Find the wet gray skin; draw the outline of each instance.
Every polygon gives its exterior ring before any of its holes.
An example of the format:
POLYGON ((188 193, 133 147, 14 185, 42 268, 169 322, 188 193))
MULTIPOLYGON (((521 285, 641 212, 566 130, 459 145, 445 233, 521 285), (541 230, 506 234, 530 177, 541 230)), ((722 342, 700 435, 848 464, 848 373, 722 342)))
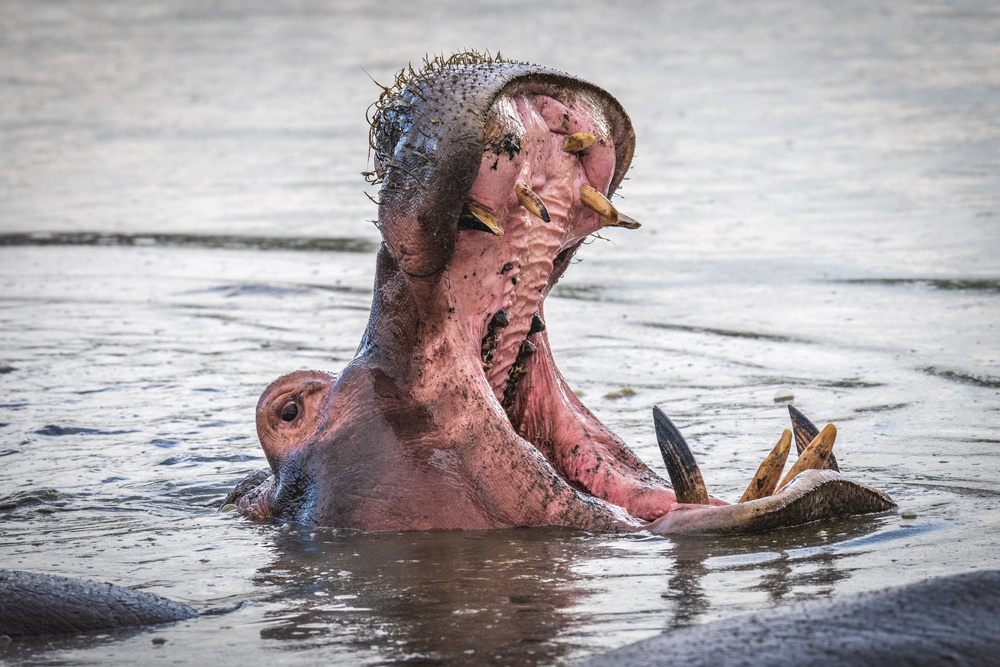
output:
POLYGON ((58 576, 0 569, 0 635, 15 637, 77 633, 108 629, 162 624, 196 617, 197 613, 193 608, 153 594, 104 583, 74 579, 58 576))
POLYGON ((577 248, 590 234, 606 226, 639 227, 608 202, 629 166, 636 142, 631 122, 619 103, 601 88, 553 70, 465 53, 431 62, 421 72, 404 71, 379 100, 371 131, 376 182, 381 182, 378 223, 384 243, 379 251, 371 316, 357 356, 339 375, 300 371, 278 379, 262 394, 257 411, 258 435, 274 476, 246 480, 226 500, 246 515, 365 530, 472 529, 551 525, 606 531, 722 534, 756 532, 828 518, 884 511, 896 507, 888 496, 829 471, 808 470, 826 467, 829 450, 784 488, 733 506, 708 498, 698 474, 699 493, 690 494, 687 478, 697 464, 672 465, 672 449, 663 450, 677 494, 578 400, 555 366, 544 325, 543 300, 568 266, 577 248))
POLYGON ((1000 571, 980 571, 837 599, 818 600, 749 614, 664 634, 586 661, 586 667, 604 666, 627 667, 666 664, 726 666, 764 664, 775 665, 996 665, 1000 636, 995 630, 1000 616, 1000 571))

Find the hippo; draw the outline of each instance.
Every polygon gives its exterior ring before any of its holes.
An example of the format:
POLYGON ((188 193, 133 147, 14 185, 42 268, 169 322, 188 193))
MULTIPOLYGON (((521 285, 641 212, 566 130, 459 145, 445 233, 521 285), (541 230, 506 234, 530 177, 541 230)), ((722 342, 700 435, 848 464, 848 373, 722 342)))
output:
MULTIPOLYGON (((373 308, 356 357, 340 374, 300 370, 276 379, 260 396, 256 416, 258 436, 270 468, 247 475, 223 501, 248 517, 375 531, 494 528, 553 525, 595 531, 650 531, 654 533, 749 533, 845 515, 885 512, 896 506, 887 495, 841 476, 832 450, 837 431, 831 424, 820 430, 791 406, 792 429, 785 431, 735 505, 711 497, 683 436, 660 408, 653 409, 654 428, 671 482, 661 479, 583 405, 556 368, 545 330, 543 302, 587 236, 609 226, 636 230, 640 225, 609 202, 628 169, 636 140, 623 106, 603 89, 559 71, 465 52, 402 72, 376 103, 370 136, 376 165, 370 180, 381 183, 378 224, 384 240, 377 254, 373 308), (800 456, 786 475, 782 474, 793 436, 800 456)), ((198 610, 150 594, 101 583, 26 572, 0 571, 0 635, 19 637, 167 623, 195 617, 198 610)), ((957 607, 984 625, 996 617, 997 572, 935 583, 932 592, 954 587, 957 607)), ((836 624, 881 600, 890 606, 926 589, 897 589, 879 597, 839 600, 813 614, 836 624)), ((745 641, 714 630, 710 641, 741 657, 745 641)), ((939 621, 952 629, 943 650, 969 621, 951 609, 939 621)), ((781 636, 788 656, 809 639, 800 633, 781 636)), ((974 646, 977 657, 995 657, 995 641, 974 646)))
POLYGON ((587 660, 580 667, 631 667, 674 664, 717 667, 755 665, 765 656, 768 665, 983 665, 996 665, 1000 642, 997 623, 1000 618, 1000 571, 982 570, 941 577, 897 587, 834 598, 823 598, 765 610, 667 632, 587 660))
POLYGON ((0 570, 0 636, 13 637, 26 637, 59 634, 74 634, 110 629, 164 624, 197 617, 198 612, 191 607, 148 592, 139 591, 107 583, 69 578, 55 575, 8 570, 0 570))
POLYGON ((739 504, 709 498, 698 468, 678 430, 658 408, 653 417, 671 482, 658 476, 584 406, 557 369, 546 333, 544 301, 586 238, 607 227, 637 229, 641 225, 610 202, 630 165, 636 138, 629 116, 615 97, 595 85, 552 69, 471 53, 426 60, 423 69, 405 68, 375 103, 370 136, 375 166, 368 180, 381 185, 377 203, 380 235, 371 315, 355 358, 338 374, 303 369, 278 378, 261 394, 256 413, 257 433, 271 470, 250 475, 225 499, 247 517, 374 531, 562 526, 594 531, 651 531, 655 533, 750 533, 835 516, 881 512, 896 507, 888 495, 842 477, 830 454, 836 429, 817 430, 807 419, 796 428, 797 446, 809 448, 783 482, 778 483, 791 435, 786 432, 739 504))

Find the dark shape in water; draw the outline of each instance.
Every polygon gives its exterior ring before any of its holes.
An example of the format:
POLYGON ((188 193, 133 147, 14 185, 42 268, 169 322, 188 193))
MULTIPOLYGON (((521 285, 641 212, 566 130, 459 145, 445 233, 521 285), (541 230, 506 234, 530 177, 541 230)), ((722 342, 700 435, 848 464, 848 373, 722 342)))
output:
POLYGON ((0 635, 15 637, 74 633, 167 623, 192 618, 198 615, 193 608, 153 594, 121 587, 110 584, 51 575, 7 570, 0 570, 0 635))
POLYGON ((834 599, 817 600, 749 614, 671 632, 627 646, 582 663, 589 667, 608 665, 623 667, 668 664, 725 666, 754 664, 779 665, 996 665, 1000 647, 1000 571, 984 571, 946 577, 901 587, 834 599))

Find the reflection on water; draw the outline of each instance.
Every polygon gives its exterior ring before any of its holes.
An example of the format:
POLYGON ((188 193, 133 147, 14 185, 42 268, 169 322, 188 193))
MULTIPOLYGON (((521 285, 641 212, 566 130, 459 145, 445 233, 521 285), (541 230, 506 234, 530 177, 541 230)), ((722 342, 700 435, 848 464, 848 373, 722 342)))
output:
POLYGON ((10 0, 0 14, 0 431, 0 561, 5 566, 134 585, 215 612, 166 628, 0 645, 0 662, 131 664, 147 660, 200 662, 565 664, 671 629, 820 596, 839 596, 988 565, 1000 535, 1000 351, 998 108, 1000 17, 980 3, 661 3, 632 8, 576 1, 532 6, 531 29, 503 3, 346 2, 321 5, 254 0, 235 7, 189 1, 10 0), (368 167, 365 110, 379 88, 401 64, 471 44, 583 75, 615 93, 633 116, 638 154, 618 206, 645 226, 588 244, 545 306, 550 340, 563 374, 592 410, 660 472, 649 408, 662 405, 691 443, 712 494, 732 501, 788 423, 784 395, 816 422, 838 424, 837 456, 844 472, 894 495, 901 513, 737 538, 669 538, 536 530, 371 535, 249 522, 216 509, 228 490, 248 472, 266 465, 253 430, 253 405, 271 379, 299 367, 338 371, 352 358, 368 319, 377 235, 360 173, 368 167))
POLYGON ((275 561, 258 572, 255 581, 272 587, 282 607, 270 615, 278 621, 261 632, 261 638, 294 641, 302 647, 321 647, 348 638, 357 651, 378 644, 380 659, 437 661, 466 655, 503 664, 522 661, 528 655, 545 664, 583 656, 587 650, 611 644, 600 634, 610 618, 650 613, 642 605, 661 604, 667 610, 664 627, 680 627, 702 621, 713 605, 710 578, 733 573, 755 583, 745 587, 749 594, 764 593, 766 606, 832 592, 836 583, 849 576, 850 562, 859 552, 852 542, 883 528, 879 520, 863 520, 790 531, 777 538, 759 536, 727 540, 712 538, 658 539, 642 561, 630 563, 616 548, 622 541, 634 546, 648 542, 642 538, 611 539, 561 530, 529 530, 371 535, 287 527, 275 537, 275 561), (595 572, 608 581, 594 586, 595 572))
POLYGON ((503 531, 492 534, 452 532, 436 534, 327 536, 322 532, 284 537, 276 541, 278 559, 259 573, 257 580, 281 586, 281 598, 296 601, 280 610, 281 622, 261 632, 264 639, 296 639, 321 645, 328 641, 326 635, 349 636, 358 648, 382 644, 389 650, 380 652, 382 659, 436 661, 458 656, 474 656, 504 663, 515 659, 527 649, 546 662, 565 654, 569 649, 560 639, 569 624, 586 623, 586 615, 565 613, 587 595, 577 584, 572 564, 594 555, 592 544, 562 533, 526 531, 503 531))
MULTIPOLYGON (((308 655, 310 660, 348 659, 353 663, 469 661, 503 664, 567 663, 620 644, 620 634, 636 638, 718 617, 712 609, 727 608, 725 615, 831 593, 869 551, 862 544, 865 536, 891 534, 884 519, 871 519, 806 527, 776 535, 725 539, 700 537, 671 540, 646 536, 608 537, 554 529, 420 533, 367 534, 291 525, 269 527, 264 540, 269 557, 254 572, 240 571, 254 589, 250 606, 219 599, 201 609, 213 614, 171 628, 109 635, 19 642, 9 649, 14 658, 43 658, 53 652, 65 659, 117 660, 149 649, 153 637, 165 638, 173 658, 195 657, 213 632, 243 637, 239 645, 227 647, 226 661, 279 650, 308 655)), ((211 578, 208 566, 200 576, 211 578)))

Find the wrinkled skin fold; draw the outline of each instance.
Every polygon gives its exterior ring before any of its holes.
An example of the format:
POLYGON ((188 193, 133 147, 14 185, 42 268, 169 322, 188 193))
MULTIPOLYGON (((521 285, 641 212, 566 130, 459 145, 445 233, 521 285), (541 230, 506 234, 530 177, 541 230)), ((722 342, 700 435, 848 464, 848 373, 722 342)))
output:
POLYGON ((544 326, 544 300, 585 238, 606 226, 639 227, 609 202, 629 167, 636 137, 623 107, 604 90, 562 73, 539 67, 462 54, 404 74, 378 101, 373 122, 374 182, 381 182, 378 225, 382 235, 370 319, 356 358, 339 375, 301 370, 278 379, 260 396, 256 428, 272 474, 247 478, 226 500, 245 515, 367 530, 464 529, 557 525, 597 531, 750 532, 848 514, 876 512, 894 507, 887 496, 830 472, 811 471, 775 494, 733 506, 711 498, 705 506, 678 502, 675 492, 579 401, 556 368, 544 326))

